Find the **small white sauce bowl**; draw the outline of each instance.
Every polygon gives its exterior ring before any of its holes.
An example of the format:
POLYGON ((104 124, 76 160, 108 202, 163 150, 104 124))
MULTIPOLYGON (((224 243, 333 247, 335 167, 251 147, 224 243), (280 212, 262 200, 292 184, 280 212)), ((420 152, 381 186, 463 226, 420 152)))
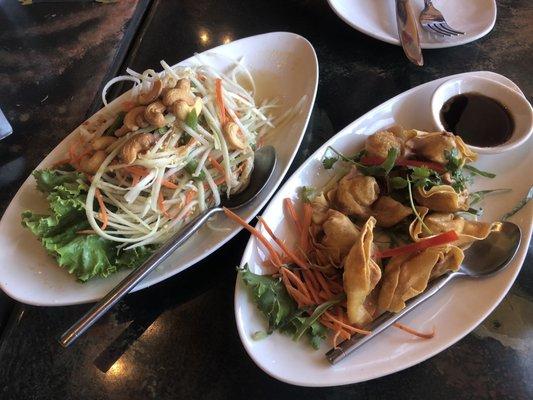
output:
POLYGON ((456 95, 473 92, 481 94, 491 98, 499 102, 507 108, 514 122, 514 130, 509 140, 500 145, 492 147, 480 147, 469 145, 472 150, 479 153, 489 154, 500 153, 517 147, 526 141, 532 133, 533 129, 533 110, 530 104, 526 98, 516 91, 498 82, 489 79, 476 76, 466 76, 451 79, 446 81, 438 87, 434 92, 431 99, 431 110, 434 123, 438 130, 443 131, 445 130, 440 118, 440 111, 445 102, 456 95))

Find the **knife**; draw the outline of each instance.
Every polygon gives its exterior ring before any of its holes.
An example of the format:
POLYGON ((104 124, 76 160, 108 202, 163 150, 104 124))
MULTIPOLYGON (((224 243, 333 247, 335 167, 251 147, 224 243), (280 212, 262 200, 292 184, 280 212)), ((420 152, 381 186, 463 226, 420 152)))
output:
POLYGON ((6 118, 3 113, 1 109, 0 110, 0 140, 10 135, 13 131, 11 126, 6 118))
POLYGON ((417 22, 411 5, 409 0, 396 0, 396 14, 398 33, 401 44, 408 59, 416 65, 421 66, 423 65, 423 58, 420 45, 417 22))

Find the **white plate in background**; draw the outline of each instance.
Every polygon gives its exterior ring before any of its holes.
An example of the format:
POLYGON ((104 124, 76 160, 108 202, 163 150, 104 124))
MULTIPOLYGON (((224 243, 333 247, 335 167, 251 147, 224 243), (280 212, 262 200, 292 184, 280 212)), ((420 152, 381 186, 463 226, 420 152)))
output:
MULTIPOLYGON (((497 12, 495 0, 434 0, 433 5, 440 10, 448 23, 452 28, 467 33, 461 36, 447 37, 433 34, 426 31, 419 25, 420 44, 422 49, 443 48, 461 45, 474 41, 488 34, 494 26, 497 12)), ((400 45, 396 21, 395 0, 328 0, 329 5, 342 20, 357 30, 374 38, 392 44, 400 45)), ((417 19, 424 6, 424 0, 410 0, 417 19)))
MULTIPOLYGON (((264 193, 239 211, 240 216, 249 221, 263 207, 279 185, 287 171, 298 149, 305 132, 316 95, 318 79, 318 65, 315 52, 311 44, 301 36, 285 32, 274 32, 242 39, 201 53, 212 67, 223 70, 229 65, 229 60, 216 55, 230 56, 233 60, 245 57, 243 61, 254 76, 257 86, 256 100, 277 97, 283 106, 281 113, 288 107, 295 106, 302 97, 307 96, 300 113, 278 131, 272 130, 266 138, 265 145, 271 144, 276 148, 278 159, 277 167, 269 183, 264 189, 264 193)), ((36 191, 34 178, 30 176, 23 184, 9 205, 0 222, 0 287, 7 294, 17 300, 28 304, 48 306, 76 304, 98 300, 128 274, 129 270, 123 270, 105 279, 97 278, 83 284, 79 282, 63 268, 58 267, 54 259, 47 254, 35 236, 21 225, 21 213, 26 209, 47 211, 46 202, 40 192, 36 191)), ((217 231, 204 227, 136 287, 134 291, 150 286, 182 271, 215 251, 237 234, 240 228, 223 218, 219 218, 212 223, 220 228, 229 228, 225 232, 217 231)), ((78 133, 75 131, 66 138, 38 165, 37 169, 45 168, 64 158, 70 144, 78 133)), ((122 96, 91 117, 91 121, 100 117, 101 113, 118 106, 122 96)), ((190 63, 189 59, 179 65, 190 63)))
MULTIPOLYGON (((404 369, 421 362, 439 353, 466 335, 485 319, 503 298, 515 280, 525 258, 531 236, 533 220, 533 205, 531 202, 511 219, 522 229, 522 242, 514 259, 505 270, 490 278, 474 280, 456 280, 402 319, 403 323, 422 331, 431 331, 432 327, 436 328, 436 336, 429 340, 415 338, 398 329, 390 328, 334 367, 329 364, 324 355, 330 347, 326 342, 317 352, 304 340, 296 343, 288 336, 277 333, 256 342, 250 335, 266 328, 266 321, 251 298, 245 285, 238 276, 235 291, 235 313, 239 335, 246 350, 255 363, 268 374, 284 382, 302 386, 331 386, 355 383, 381 377, 404 369)), ((445 77, 419 86, 396 96, 357 119, 328 141, 303 163, 272 199, 263 216, 278 236, 292 245, 294 236, 285 219, 282 202, 287 196, 297 201, 296 190, 302 186, 323 187, 331 176, 331 171, 322 169, 321 159, 328 145, 345 154, 352 154, 361 149, 367 136, 389 126, 398 124, 404 127, 430 131, 434 129, 430 107, 430 99, 433 91, 449 77, 445 77)), ((490 155, 481 155, 474 165, 497 174, 495 179, 476 177, 472 190, 504 188, 513 188, 512 192, 487 198, 482 205, 484 209, 482 220, 494 221, 513 208, 527 193, 533 182, 533 177, 523 172, 533 170, 533 137, 520 147, 505 153, 490 155)), ((248 263, 252 272, 261 273, 260 258, 255 238, 251 238, 244 252, 241 265, 248 263)), ((452 76, 456 77, 471 74, 495 80, 517 91, 518 87, 505 77, 491 72, 473 72, 452 76)))

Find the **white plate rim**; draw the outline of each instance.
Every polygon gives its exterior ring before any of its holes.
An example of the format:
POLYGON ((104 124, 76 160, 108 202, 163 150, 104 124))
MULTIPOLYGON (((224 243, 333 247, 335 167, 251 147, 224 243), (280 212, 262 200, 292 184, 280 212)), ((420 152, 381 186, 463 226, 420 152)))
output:
MULTIPOLYGON (((291 379, 277 373, 273 370, 268 368, 259 361, 249 343, 243 322, 239 315, 241 298, 248 296, 247 289, 241 279, 237 275, 234 296, 234 312, 236 324, 240 340, 248 355, 260 369, 270 376, 278 380, 292 385, 306 387, 327 387, 340 386, 364 382, 392 374, 414 366, 440 353, 456 343, 475 329, 478 325, 484 321, 501 302, 511 288, 523 266, 529 247, 533 225, 533 220, 529 225, 527 231, 522 230, 522 240, 519 248, 512 263, 518 265, 516 269, 497 299, 482 315, 478 316, 477 321, 467 329, 458 332, 453 339, 439 346, 420 357, 414 359, 410 362, 391 368, 384 372, 378 372, 363 379, 352 379, 341 376, 327 382, 307 381, 303 379, 291 379)), ((442 83, 449 79, 470 75, 480 75, 500 82, 523 95, 521 91, 516 84, 506 77, 490 71, 472 71, 443 77, 417 86, 397 95, 374 108, 350 123, 329 139, 308 158, 312 159, 315 154, 323 154, 325 148, 333 142, 337 136, 342 135, 344 131, 349 130, 361 120, 378 109, 396 101, 401 97, 407 97, 425 86, 442 83)), ((281 194, 290 183, 292 177, 300 174, 308 165, 305 161, 293 174, 271 199, 267 208, 272 204, 276 203, 281 194)), ((254 238, 250 237, 242 257, 240 265, 244 265, 250 257, 254 244, 254 238)), ((260 313, 257 309, 253 311, 260 313)))
MULTIPOLYGON (((309 110, 306 116, 297 142, 286 164, 282 168, 270 191, 254 209, 251 216, 246 219, 250 221, 267 203, 274 194, 283 180, 297 153, 306 132, 314 106, 318 87, 319 75, 319 66, 316 52, 312 44, 304 37, 293 32, 281 31, 274 31, 251 36, 239 39, 227 44, 223 44, 200 53, 216 53, 226 46, 267 37, 283 36, 302 41, 307 47, 313 57, 315 73, 312 94, 309 103, 309 110)), ((171 277, 189 268, 218 250, 242 230, 240 226, 234 229, 222 240, 199 256, 182 265, 152 279, 148 277, 130 292, 132 293, 154 285, 171 277)), ((71 301, 53 300, 43 300, 35 301, 21 296, 2 280, 0 278, 0 289, 10 297, 15 300, 25 304, 39 306, 60 306, 84 304, 96 301, 99 298, 83 298, 71 301)), ((52 152, 68 143, 78 131, 78 126, 55 146, 47 156, 43 158, 21 185, 5 210, 0 221, 1 228, 14 202, 23 188, 33 180, 32 173, 50 161, 52 152)), ((194 57, 194 55, 176 64, 178 65, 190 62, 194 57)), ((110 103, 110 105, 118 101, 129 92, 129 90, 110 103)), ((94 118, 103 108, 95 112, 89 119, 94 118)), ((41 245, 36 240, 35 245, 41 245)), ((281 165, 278 161, 277 168, 281 165)))
MULTIPOLYGON (((489 25, 479 33, 477 35, 469 36, 462 40, 458 40, 451 42, 444 41, 439 43, 430 43, 421 41, 420 46, 423 49, 433 49, 448 48, 462 45, 470 43, 479 39, 491 32, 495 25, 497 17, 497 5, 495 0, 491 0, 490 4, 494 9, 494 16, 489 25)), ((398 46, 401 46, 399 39, 390 37, 362 27, 346 17, 337 6, 335 0, 327 0, 330 7, 338 17, 351 27, 360 32, 375 39, 398 46)), ((419 24, 418 28, 421 30, 422 28, 419 24)))

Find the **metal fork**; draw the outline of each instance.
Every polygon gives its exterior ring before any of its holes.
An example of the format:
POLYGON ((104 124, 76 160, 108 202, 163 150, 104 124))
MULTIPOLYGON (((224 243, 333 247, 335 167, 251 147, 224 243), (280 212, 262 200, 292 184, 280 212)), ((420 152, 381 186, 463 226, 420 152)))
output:
POLYGON ((425 6, 421 13, 419 17, 419 21, 423 28, 430 32, 446 36, 453 36, 464 35, 465 33, 454 29, 449 26, 442 14, 439 10, 434 7, 431 0, 424 0, 425 6))

